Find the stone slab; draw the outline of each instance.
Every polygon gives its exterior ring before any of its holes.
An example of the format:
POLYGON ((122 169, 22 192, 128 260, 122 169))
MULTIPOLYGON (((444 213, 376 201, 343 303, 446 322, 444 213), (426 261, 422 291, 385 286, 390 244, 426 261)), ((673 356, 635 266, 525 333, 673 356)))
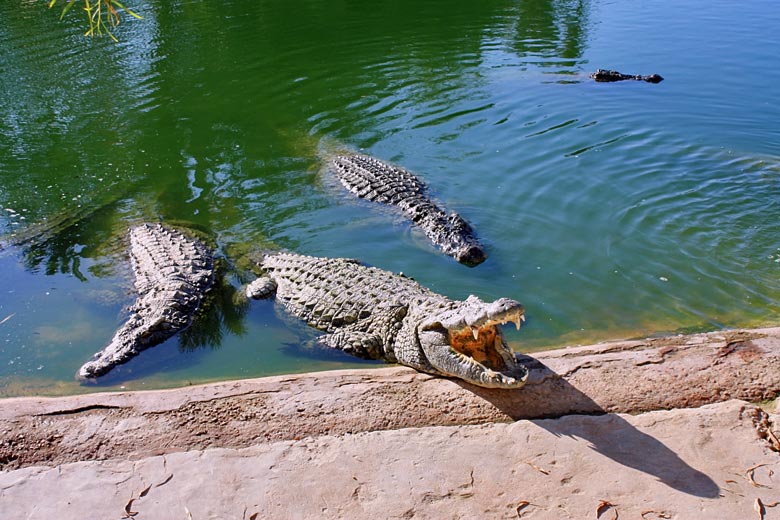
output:
POLYGON ((143 457, 136 460, 117 459, 67 463, 55 467, 33 466, 0 473, 0 509, 2 518, 56 520, 93 518, 180 519, 266 519, 391 518, 438 519, 442 518, 529 519, 764 519, 780 518, 780 457, 772 447, 773 417, 743 401, 733 400, 693 409, 650 412, 638 415, 612 414, 597 416, 572 415, 556 418, 476 425, 427 427, 311 437, 294 440, 259 442, 249 447, 200 449, 143 457))
POLYGON ((164 391, 106 393, 57 398, 27 397, 0 400, 0 471, 26 466, 125 457, 130 458, 215 447, 240 448, 271 441, 415 427, 479 424, 575 414, 634 413, 662 409, 694 407, 735 398, 750 401, 774 399, 780 391, 780 328, 732 331, 609 343, 544 352, 524 359, 530 368, 529 384, 517 390, 485 389, 399 367, 319 373, 226 382, 164 391))

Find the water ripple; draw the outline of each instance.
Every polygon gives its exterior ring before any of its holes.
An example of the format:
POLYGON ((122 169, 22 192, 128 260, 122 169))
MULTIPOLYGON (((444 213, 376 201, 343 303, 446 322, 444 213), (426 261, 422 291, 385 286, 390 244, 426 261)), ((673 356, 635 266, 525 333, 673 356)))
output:
MULTIPOLYGON (((213 231, 220 246, 240 253, 271 246, 330 256, 355 256, 385 268, 411 272, 425 284, 448 295, 512 296, 525 302, 531 326, 512 340, 537 345, 686 329, 739 326, 780 316, 780 168, 775 93, 780 69, 773 67, 778 12, 765 0, 744 5, 731 2, 644 3, 640 11, 631 3, 571 0, 393 3, 306 1, 293 9, 283 2, 149 2, 141 6, 144 22, 122 24, 119 43, 81 38, 83 20, 74 16, 61 23, 34 2, 0 4, 0 131, 0 198, 5 228, 44 217, 119 200, 91 225, 107 228, 99 233, 76 228, 46 262, 60 273, 42 281, 29 274, 38 287, 70 287, 89 272, 76 264, 115 227, 140 218, 176 219, 213 231), (332 193, 320 182, 318 148, 327 138, 411 169, 427 182, 433 196, 471 222, 489 249, 489 261, 470 271, 439 254, 402 219, 332 193), (664 83, 595 84, 586 74, 595 66, 664 74, 664 83)), ((265 309, 248 319, 251 339, 225 338, 236 350, 209 359, 229 360, 255 351, 265 364, 288 332, 265 309), (269 329, 260 351, 255 339, 269 329)), ((98 333, 82 345, 85 356, 99 347, 98 333)), ((46 313, 58 314, 50 303, 30 297, 46 313)), ((244 367, 240 374, 277 370, 261 366, 244 367)), ((107 336, 116 319, 100 316, 107 336)), ((292 359, 284 364, 302 369, 305 362, 292 359)), ((8 292, 9 306, 25 303, 8 292)))

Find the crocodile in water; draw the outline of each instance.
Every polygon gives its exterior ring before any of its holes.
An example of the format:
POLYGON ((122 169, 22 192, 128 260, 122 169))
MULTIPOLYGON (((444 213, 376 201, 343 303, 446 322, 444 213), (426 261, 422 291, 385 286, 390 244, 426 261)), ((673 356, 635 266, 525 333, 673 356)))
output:
POLYGON ((411 279, 372 267, 365 266, 352 259, 311 257, 288 253, 266 255, 258 264, 266 273, 248 286, 247 295, 255 299, 275 296, 288 312, 304 320, 311 326, 327 332, 318 342, 362 357, 400 363, 428 373, 457 378, 479 386, 499 388, 517 388, 525 383, 528 373, 505 342, 499 325, 510 322, 519 326, 525 315, 522 304, 504 297, 487 304, 474 295, 460 302, 435 293, 411 279))
POLYGON ((459 262, 469 266, 478 265, 486 259, 486 254, 482 245, 475 235, 472 228, 459 214, 452 212, 448 214, 434 203, 427 195, 427 187, 420 179, 406 169, 392 165, 363 154, 341 154, 330 159, 328 169, 339 179, 344 186, 358 197, 399 207, 414 223, 422 229, 430 240, 445 253, 453 257, 459 262))
POLYGON ((190 238, 178 231, 158 224, 144 224, 131 229, 129 235, 131 264, 136 278, 134 283, 139 297, 130 309, 130 317, 116 333, 110 343, 78 371, 78 379, 92 379, 105 374, 116 366, 129 360, 141 351, 161 343, 189 325, 205 294, 214 284, 214 265, 212 251, 201 242, 190 238))
POLYGON ((590 75, 590 77, 598 82, 613 82, 627 80, 632 80, 643 81, 651 83, 660 83, 664 78, 658 74, 644 75, 638 75, 624 74, 613 70, 599 69, 590 75))

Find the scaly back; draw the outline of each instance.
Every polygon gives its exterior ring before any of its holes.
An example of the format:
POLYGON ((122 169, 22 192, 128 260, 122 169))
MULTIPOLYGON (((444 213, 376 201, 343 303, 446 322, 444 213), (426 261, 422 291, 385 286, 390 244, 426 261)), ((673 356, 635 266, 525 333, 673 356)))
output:
POLYGON ((452 301, 423 287, 414 280, 373 267, 367 267, 352 259, 313 257, 286 253, 265 256, 260 265, 276 283, 276 297, 290 313, 306 321, 310 326, 330 332, 360 320, 365 320, 377 311, 399 306, 422 305, 449 306, 452 301))

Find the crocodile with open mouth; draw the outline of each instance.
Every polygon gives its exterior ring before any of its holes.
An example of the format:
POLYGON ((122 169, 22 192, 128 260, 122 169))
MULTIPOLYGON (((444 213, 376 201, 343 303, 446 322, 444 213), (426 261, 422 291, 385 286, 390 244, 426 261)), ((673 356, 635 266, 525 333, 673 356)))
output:
POLYGON ((427 373, 460 379, 478 386, 493 388, 517 388, 524 385, 529 373, 505 342, 500 325, 512 322, 519 328, 524 318, 524 307, 515 300, 504 298, 488 303, 473 295, 462 301, 454 300, 431 291, 410 278, 363 265, 356 260, 340 258, 321 258, 288 253, 276 253, 265 256, 257 265, 266 273, 246 287, 247 296, 257 299, 275 297, 289 313, 304 320, 312 327, 328 332, 317 341, 360 357, 399 363, 427 373))

